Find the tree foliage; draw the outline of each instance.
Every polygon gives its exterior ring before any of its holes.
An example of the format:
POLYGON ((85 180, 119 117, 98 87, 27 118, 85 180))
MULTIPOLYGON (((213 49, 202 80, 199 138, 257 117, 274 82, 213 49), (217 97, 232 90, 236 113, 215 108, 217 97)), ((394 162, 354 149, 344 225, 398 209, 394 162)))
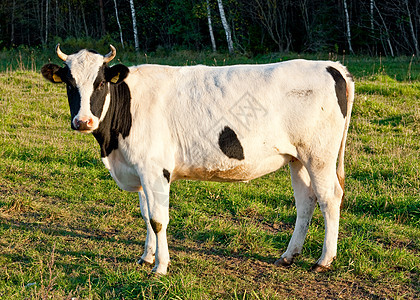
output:
MULTIPOLYGON (((322 51, 340 52, 349 50, 346 22, 346 14, 343 0, 324 1, 318 0, 223 0, 224 9, 231 32, 235 50, 245 53, 256 54, 276 51, 317 52, 322 51)), ((79 39, 105 39, 120 41, 120 33, 116 17, 114 0, 2 0, 0 7, 0 46, 9 48, 21 45, 34 46, 50 45, 58 40, 79 39)), ((352 47, 355 52, 376 55, 380 53, 384 55, 419 54, 420 0, 347 0, 352 47)), ((140 48, 145 52, 163 49, 185 48, 195 50, 211 49, 206 0, 134 0, 140 48)), ((126 46, 134 47, 133 27, 129 0, 117 0, 119 18, 126 46)), ((209 0, 215 39, 219 50, 228 51, 224 29, 220 16, 217 0, 209 0)))

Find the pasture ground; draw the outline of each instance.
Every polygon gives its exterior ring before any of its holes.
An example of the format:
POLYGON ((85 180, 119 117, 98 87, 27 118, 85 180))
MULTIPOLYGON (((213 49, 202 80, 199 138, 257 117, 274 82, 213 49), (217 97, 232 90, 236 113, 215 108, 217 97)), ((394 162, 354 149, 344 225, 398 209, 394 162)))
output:
MULTIPOLYGON (((316 298, 371 299, 407 299, 420 298, 420 63, 410 58, 385 59, 361 57, 345 57, 345 63, 356 78, 356 96, 346 155, 346 196, 341 218, 337 258, 330 273, 316 274, 309 270, 321 253, 324 232, 322 215, 317 207, 312 221, 302 254, 291 268, 277 268, 272 264, 286 248, 293 231, 296 212, 287 167, 251 182, 238 184, 184 181, 175 182, 171 188, 170 224, 168 233, 171 264, 168 276, 152 277, 148 267, 135 264, 142 253, 146 232, 140 212, 137 195, 119 190, 102 164, 98 147, 92 136, 79 134, 70 130, 69 112, 64 86, 49 84, 37 71, 44 61, 35 60, 33 55, 11 57, 0 53, 2 63, 0 77, 0 299, 137 299, 312 299, 316 298)), ((261 63, 289 58, 279 56, 261 57, 256 61, 244 57, 208 60, 204 54, 198 54, 187 62, 188 53, 179 53, 167 58, 158 57, 138 58, 139 62, 158 62, 176 64, 224 64, 240 62, 261 63)), ((120 59, 129 65, 133 58, 120 59)), ((327 55, 308 58, 327 59, 327 55)))

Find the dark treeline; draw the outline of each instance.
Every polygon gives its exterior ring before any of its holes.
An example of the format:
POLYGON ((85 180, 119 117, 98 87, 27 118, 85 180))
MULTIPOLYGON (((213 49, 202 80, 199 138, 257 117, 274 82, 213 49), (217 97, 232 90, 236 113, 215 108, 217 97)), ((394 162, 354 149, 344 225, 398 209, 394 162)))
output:
POLYGON ((147 52, 163 49, 172 49, 213 50, 256 54, 276 51, 315 52, 341 52, 376 55, 419 55, 420 9, 420 0, 333 0, 329 1, 313 0, 153 0, 146 1, 137 0, 2 0, 0 7, 0 48, 9 48, 25 45, 30 47, 50 45, 58 40, 65 40, 73 39, 112 40, 120 46, 130 47, 147 52))

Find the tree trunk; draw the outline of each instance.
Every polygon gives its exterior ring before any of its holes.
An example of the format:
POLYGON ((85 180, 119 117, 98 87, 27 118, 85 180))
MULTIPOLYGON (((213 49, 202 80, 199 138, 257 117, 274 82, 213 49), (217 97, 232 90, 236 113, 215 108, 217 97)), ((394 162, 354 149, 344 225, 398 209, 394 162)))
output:
POLYGON ((412 21, 411 14, 408 3, 408 0, 405 0, 406 8, 407 9, 408 19, 410 27, 412 37, 414 44, 414 48, 416 52, 417 57, 418 56, 420 55, 420 51, 419 48, 418 43, 414 29, 412 21))
POLYGON ((211 16, 211 12, 209 2, 209 0, 206 0, 207 10, 207 14, 209 30, 210 38, 211 38, 212 48, 213 52, 216 52, 216 44, 213 32, 212 21, 211 16))
POLYGON ((300 0, 299 2, 300 10, 301 8, 302 17, 305 28, 307 35, 308 40, 311 41, 311 36, 310 38, 311 33, 311 29, 309 23, 309 19, 307 7, 307 1, 305 0, 300 0))
MULTIPOLYGON (((288 1, 282 1, 282 2, 275 0, 254 0, 252 6, 251 4, 253 14, 255 19, 262 24, 268 34, 278 47, 279 52, 284 52, 283 42, 285 39, 289 41, 287 37, 287 32, 286 28, 284 28, 287 22, 286 22, 284 14, 287 14, 287 12, 283 13, 281 12, 286 9, 288 5, 288 1)), ((289 45, 288 43, 287 49, 289 45)))
POLYGON ((49 20, 49 2, 51 1, 47 0, 46 0, 46 4, 45 19, 45 44, 47 44, 48 40, 48 36, 49 20))
POLYGON ((232 39, 231 32, 228 22, 227 22, 223 6, 222 0, 217 0, 221 19, 225 32, 228 46, 229 53, 232 54, 234 53, 233 43, 232 39))
POLYGON ((56 9, 55 16, 55 21, 54 19, 55 25, 55 36, 58 36, 58 28, 59 18, 58 20, 59 15, 59 11, 58 0, 56 0, 55 3, 56 7, 54 8, 56 9))
POLYGON ((391 55, 393 57, 394 57, 394 53, 393 49, 389 36, 390 36, 389 33, 388 29, 386 25, 386 23, 383 18, 378 8, 374 2, 374 5, 383 24, 385 31, 385 33, 388 45, 390 49, 391 55))
POLYGON ((68 27, 67 32, 71 34, 72 34, 71 31, 71 24, 72 14, 70 2, 68 2, 68 13, 69 11, 68 18, 68 23, 67 21, 68 27))
POLYGON ((13 0, 12 7, 11 25, 11 44, 12 48, 14 46, 15 38, 15 24, 14 26, 15 20, 15 10, 16 4, 15 0, 13 0))
POLYGON ((88 37, 89 35, 88 29, 86 21, 85 12, 83 5, 82 4, 81 8, 83 23, 85 31, 85 36, 88 37))
POLYGON ((139 44, 137 28, 136 21, 136 14, 133 0, 130 0, 130 5, 132 17, 133 26, 133 30, 135 45, 135 51, 138 52, 139 52, 139 44))
POLYGON ((345 17, 346 21, 347 39, 348 44, 350 53, 354 54, 354 52, 352 48, 351 41, 351 37, 350 24, 348 11, 347 4, 347 0, 343 0, 344 4, 345 17))
POLYGON ((370 0, 370 26, 371 32, 373 35, 374 31, 374 15, 373 17, 374 11, 374 0, 370 0))
POLYGON ((45 45, 44 34, 44 1, 42 0, 42 1, 33 4, 35 5, 39 4, 38 5, 36 8, 37 20, 37 24, 39 24, 39 35, 41 42, 42 45, 45 45))
POLYGON ((117 23, 119 28, 120 38, 122 47, 124 50, 124 44, 122 30, 121 25, 119 20, 117 4, 116 0, 114 0, 115 11, 117 23))
POLYGON ((82 13, 83 25, 85 28, 85 34, 88 38, 89 35, 89 32, 86 21, 85 9, 84 8, 82 4, 82 13))
POLYGON ((101 21, 101 36, 104 36, 106 33, 106 29, 105 18, 104 11, 103 0, 99 0, 100 15, 101 21))

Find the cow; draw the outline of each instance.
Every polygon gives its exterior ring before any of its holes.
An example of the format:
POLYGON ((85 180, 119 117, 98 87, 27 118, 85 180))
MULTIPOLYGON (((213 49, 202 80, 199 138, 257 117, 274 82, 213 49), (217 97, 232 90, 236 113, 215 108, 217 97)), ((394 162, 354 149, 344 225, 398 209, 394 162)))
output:
POLYGON ((165 275, 170 261, 166 233, 169 220, 169 199, 170 183, 181 179, 229 182, 245 182, 277 170, 285 165, 289 165, 297 213, 295 228, 286 250, 276 262, 276 266, 289 266, 301 251, 316 203, 318 203, 325 221, 325 236, 321 255, 313 267, 314 271, 328 271, 336 255, 339 226, 340 206, 344 192, 344 153, 354 96, 354 81, 352 75, 339 62, 325 61, 312 61, 300 59, 268 64, 220 66, 187 66, 141 65, 128 67, 121 64, 110 66, 110 62, 116 55, 116 49, 110 44, 111 51, 104 56, 94 51, 84 49, 72 55, 65 54, 57 44, 56 49, 57 56, 64 61, 64 66, 48 63, 41 68, 42 76, 54 83, 65 82, 71 115, 71 128, 83 133, 92 133, 99 145, 102 161, 119 187, 125 191, 138 192, 141 212, 147 228, 144 252, 139 260, 139 264, 154 264, 152 272, 165 275))

